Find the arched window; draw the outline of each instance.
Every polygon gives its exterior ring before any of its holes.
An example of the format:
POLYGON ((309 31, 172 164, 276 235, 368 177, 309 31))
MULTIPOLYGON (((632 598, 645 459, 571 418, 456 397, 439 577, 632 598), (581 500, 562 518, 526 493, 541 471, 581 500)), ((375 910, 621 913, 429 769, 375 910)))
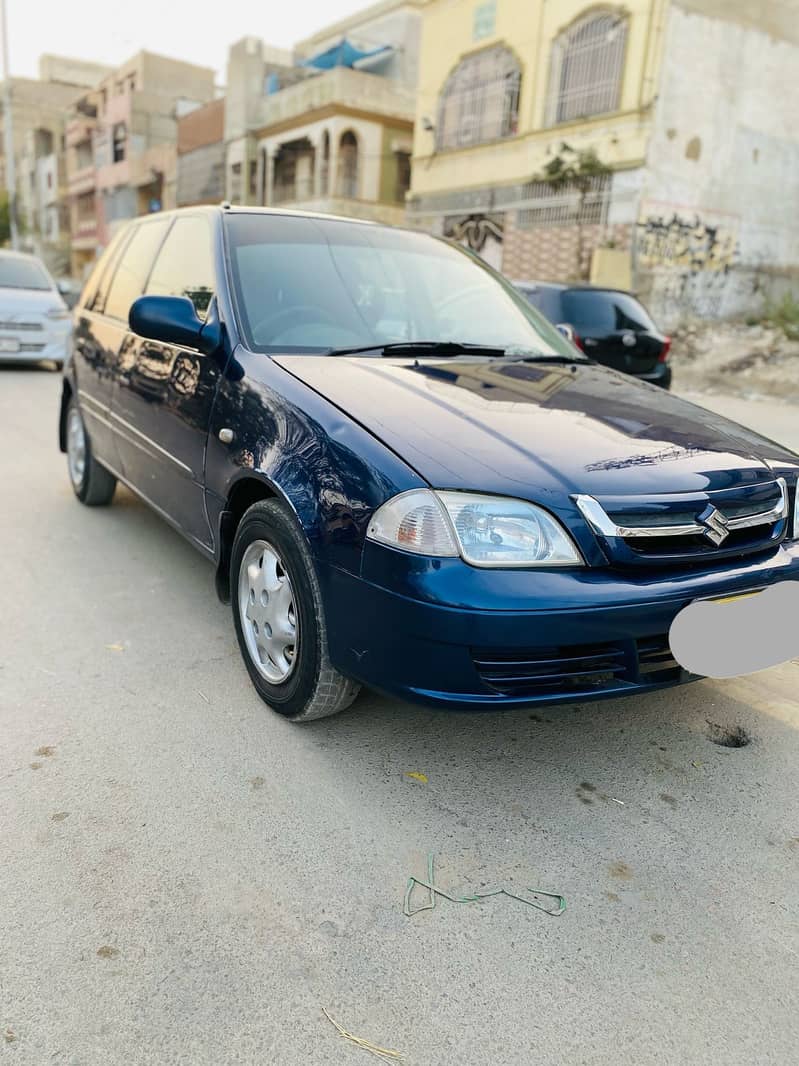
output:
POLYGON ((340 197, 354 199, 358 197, 358 143, 355 134, 351 131, 346 131, 341 135, 338 154, 338 169, 336 194, 340 197))
POLYGON ((436 149, 442 149, 462 147, 497 140, 517 133, 521 74, 518 62, 512 51, 504 46, 496 46, 476 53, 466 58, 451 72, 444 85, 439 99, 436 129, 436 149))
POLYGON ((574 23, 555 40, 552 50, 548 121, 553 124, 615 111, 619 105, 627 27, 627 20, 623 15, 607 11, 589 13, 574 23))

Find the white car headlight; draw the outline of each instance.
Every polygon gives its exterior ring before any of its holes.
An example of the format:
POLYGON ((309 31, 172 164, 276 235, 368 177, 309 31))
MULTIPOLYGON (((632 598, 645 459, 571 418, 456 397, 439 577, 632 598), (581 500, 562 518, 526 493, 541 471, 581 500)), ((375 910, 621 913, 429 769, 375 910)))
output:
POLYGON ((794 490, 794 502, 792 528, 792 532, 791 534, 794 539, 799 539, 799 480, 798 480, 794 490))
POLYGON ((377 510, 368 528, 367 538, 420 554, 444 556, 461 556, 466 562, 478 567, 581 566, 582 559, 572 540, 556 519, 539 507, 519 499, 450 491, 413 490, 395 497, 377 510))

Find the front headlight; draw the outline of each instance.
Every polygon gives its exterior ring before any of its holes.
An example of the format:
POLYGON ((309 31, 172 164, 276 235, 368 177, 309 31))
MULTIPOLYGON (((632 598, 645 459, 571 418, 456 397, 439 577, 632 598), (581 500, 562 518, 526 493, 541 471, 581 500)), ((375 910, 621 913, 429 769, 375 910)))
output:
POLYGON ((450 491, 415 490, 395 497, 377 510, 368 528, 367 538, 420 554, 461 557, 469 564, 481 567, 582 566, 580 554, 568 534, 548 512, 523 500, 450 491))
POLYGON ((794 502, 792 528, 792 532, 791 534, 794 539, 799 539, 799 479, 795 485, 794 494, 794 502))

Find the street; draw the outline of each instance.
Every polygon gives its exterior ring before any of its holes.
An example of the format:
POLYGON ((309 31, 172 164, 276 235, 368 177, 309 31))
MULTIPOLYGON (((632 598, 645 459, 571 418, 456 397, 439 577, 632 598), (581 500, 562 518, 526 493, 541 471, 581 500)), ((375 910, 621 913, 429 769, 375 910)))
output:
MULTIPOLYGON (((284 722, 257 700, 240 659, 229 610, 216 600, 209 563, 121 486, 111 508, 91 510, 75 502, 56 438, 60 376, 44 368, 0 370, 0 562, 5 610, 0 642, 0 1055, 13 1066, 230 1066, 368 1063, 373 1055, 339 1035, 322 1008, 346 1030, 419 1066, 788 1064, 799 1046, 799 794, 799 663, 733 681, 710 681, 623 700, 487 715, 431 712, 364 691, 348 713, 302 727, 284 722), (435 908, 406 918, 402 903, 409 875, 426 878, 428 852, 435 853, 435 884, 457 896, 502 885, 521 893, 533 887, 564 895, 568 909, 555 918, 503 894, 464 904, 438 897, 435 908)), ((718 398, 713 405, 799 449, 795 409, 718 398)))

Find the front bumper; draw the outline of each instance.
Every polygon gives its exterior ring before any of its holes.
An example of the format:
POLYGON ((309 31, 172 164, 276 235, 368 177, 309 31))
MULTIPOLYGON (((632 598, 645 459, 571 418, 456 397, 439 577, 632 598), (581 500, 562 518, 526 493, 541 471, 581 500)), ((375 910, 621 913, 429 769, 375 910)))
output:
POLYGON ((61 335, 53 334, 43 337, 40 333, 34 341, 31 334, 19 338, 20 348, 17 352, 6 352, 0 351, 0 364, 12 364, 35 363, 43 361, 52 361, 62 364, 66 361, 69 352, 70 342, 70 332, 61 335))
POLYGON ((696 679, 679 668, 670 657, 667 636, 675 615, 692 600, 758 589, 783 580, 799 580, 799 543, 784 545, 769 554, 712 570, 623 575, 606 569, 543 571, 479 571, 456 559, 423 559, 367 542, 362 577, 320 563, 319 574, 325 605, 332 662, 344 673, 399 698, 444 707, 479 710, 598 699, 652 690, 696 679))

